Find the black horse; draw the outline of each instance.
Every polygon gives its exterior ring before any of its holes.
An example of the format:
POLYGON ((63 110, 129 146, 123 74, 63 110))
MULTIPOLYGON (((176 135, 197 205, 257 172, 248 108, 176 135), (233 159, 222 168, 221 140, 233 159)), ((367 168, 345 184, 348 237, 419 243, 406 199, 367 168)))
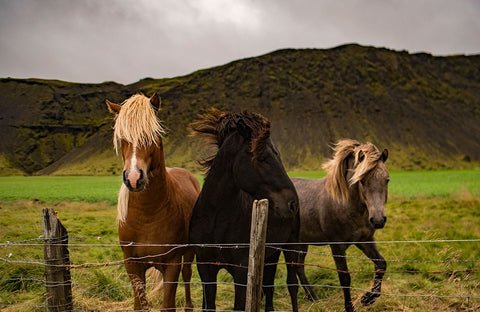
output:
POLYGON ((254 112, 230 113, 212 109, 191 125, 193 135, 203 134, 208 142, 214 144, 217 148, 215 153, 202 162, 207 171, 202 190, 194 208, 190 226, 190 241, 195 247, 198 271, 203 284, 203 311, 215 311, 216 285, 218 271, 224 267, 233 277, 235 285, 234 311, 244 311, 245 307, 251 213, 253 200, 265 198, 269 200, 269 207, 266 244, 274 244, 266 248, 263 284, 263 290, 266 298, 265 311, 273 311, 273 289, 276 267, 280 254, 281 243, 288 243, 288 251, 283 252, 287 263, 287 283, 292 302, 292 311, 298 311, 297 300, 298 287, 294 263, 298 263, 298 254, 290 243, 297 243, 299 238, 299 218, 298 199, 295 188, 286 173, 277 150, 270 137, 270 122, 263 116, 254 112))

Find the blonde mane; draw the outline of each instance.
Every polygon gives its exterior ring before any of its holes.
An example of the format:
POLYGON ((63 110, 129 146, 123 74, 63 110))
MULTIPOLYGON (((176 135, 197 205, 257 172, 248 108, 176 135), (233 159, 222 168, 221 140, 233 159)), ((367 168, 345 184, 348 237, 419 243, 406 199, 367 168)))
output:
POLYGON ((124 183, 122 183, 118 196, 117 209, 117 221, 119 225, 125 223, 127 215, 128 210, 129 192, 128 188, 126 187, 124 183))
POLYGON ((113 141, 115 149, 118 154, 118 149, 122 140, 144 147, 154 144, 158 144, 158 137, 164 135, 165 131, 161 125, 161 123, 150 103, 150 99, 141 94, 136 94, 123 102, 120 112, 116 115, 115 120, 113 141))
POLYGON ((360 181, 376 167, 382 155, 375 145, 369 142, 362 144, 357 141, 349 139, 344 139, 336 143, 333 149, 335 153, 332 159, 323 164, 323 169, 327 171, 326 182, 326 190, 329 192, 333 199, 339 202, 347 203, 349 199, 349 187, 360 181), (348 158, 353 156, 353 167, 348 169, 348 158), (354 173, 347 182, 346 176, 349 171, 354 173))

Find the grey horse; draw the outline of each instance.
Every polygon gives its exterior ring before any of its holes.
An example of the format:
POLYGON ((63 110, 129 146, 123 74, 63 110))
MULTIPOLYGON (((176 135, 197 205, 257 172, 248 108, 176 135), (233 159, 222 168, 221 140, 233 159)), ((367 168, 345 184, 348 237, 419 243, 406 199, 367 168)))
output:
POLYGON ((323 167, 327 172, 326 178, 318 179, 291 178, 299 196, 301 226, 300 241, 304 243, 303 248, 304 252, 300 257, 301 265, 297 266, 297 274, 308 298, 312 300, 319 300, 306 277, 303 265, 308 247, 308 243, 319 245, 329 244, 334 258, 339 278, 344 294, 345 311, 355 311, 351 298, 350 289, 351 280, 346 261, 346 249, 354 243, 375 264, 375 279, 372 289, 363 295, 361 301, 364 306, 374 303, 381 291, 382 279, 386 269, 386 262, 378 250, 374 238, 375 230, 383 228, 386 222, 385 207, 387 199, 389 176, 385 163, 389 153, 386 149, 381 152, 371 143, 360 144, 357 140, 346 139, 338 142, 334 149, 335 154, 333 158, 325 163, 323 167))

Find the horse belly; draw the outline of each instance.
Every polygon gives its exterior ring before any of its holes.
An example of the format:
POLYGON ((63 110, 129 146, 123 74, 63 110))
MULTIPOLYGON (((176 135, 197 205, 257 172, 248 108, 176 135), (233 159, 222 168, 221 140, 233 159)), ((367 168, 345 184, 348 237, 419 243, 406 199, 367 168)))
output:
POLYGON ((304 204, 303 209, 301 205, 300 220, 300 242, 324 242, 328 240, 324 232, 324 227, 320 219, 321 219, 315 207, 311 207, 311 208, 304 204))

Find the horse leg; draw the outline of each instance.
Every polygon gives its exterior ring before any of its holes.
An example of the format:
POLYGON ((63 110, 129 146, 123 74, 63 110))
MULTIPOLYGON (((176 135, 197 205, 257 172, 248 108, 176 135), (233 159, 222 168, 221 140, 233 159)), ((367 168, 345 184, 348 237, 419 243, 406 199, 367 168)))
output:
POLYGON ((304 266, 307 253, 308 249, 308 245, 304 245, 300 247, 301 251, 299 254, 299 264, 295 266, 296 268, 296 273, 299 279, 301 284, 304 289, 306 294, 306 298, 310 301, 318 301, 319 299, 318 297, 311 286, 310 283, 307 278, 305 272, 305 266, 304 266))
POLYGON ((135 263, 130 261, 126 261, 125 266, 127 273, 131 281, 132 286, 134 295, 134 310, 143 310, 148 311, 150 310, 148 302, 146 297, 145 284, 145 273, 147 269, 144 265, 135 263))
POLYGON ((248 273, 246 268, 240 268, 238 267, 231 270, 227 270, 232 274, 234 281, 235 286, 234 305, 234 311, 245 311, 246 302, 247 278, 247 273, 248 273))
POLYGON ((344 296, 344 301, 345 311, 350 312, 354 312, 355 310, 353 304, 351 300, 351 295, 350 291, 351 279, 350 275, 348 272, 348 268, 346 260, 346 255, 345 251, 348 246, 340 245, 330 245, 336 266, 340 282, 341 287, 343 288, 344 296))
MULTIPOLYGON (((202 308, 204 312, 209 311, 216 311, 216 304, 215 304, 217 288, 216 281, 217 283, 217 276, 219 269, 216 265, 200 264, 197 263, 197 268, 199 274, 202 282, 203 296, 202 308)), ((197 254, 197 262, 199 261, 197 254)))
POLYGON ((263 275, 263 292, 265 296, 265 310, 266 312, 270 311, 274 311, 273 303, 274 287, 274 280, 277 267, 278 261, 280 254, 279 250, 272 254, 269 258, 265 259, 265 263, 263 275))
POLYGON ((373 304, 376 300, 381 294, 381 287, 384 274, 386 270, 386 262, 382 255, 379 252, 375 243, 370 244, 356 244, 357 247, 367 256, 371 259, 374 264, 375 268, 375 274, 374 283, 371 290, 367 292, 363 295, 361 299, 361 303, 365 306, 373 304))
POLYGON ((192 269, 191 265, 193 261, 194 257, 194 253, 193 249, 190 249, 184 254, 183 258, 182 271, 182 278, 184 283, 185 291, 185 311, 189 311, 193 310, 193 306, 191 298, 191 288, 190 284, 192 273, 192 269))
POLYGON ((292 312, 298 312, 298 282, 296 272, 296 268, 298 265, 298 261, 299 259, 297 251, 284 251, 284 255, 286 260, 287 266, 287 280, 288 290, 291 298, 292 308, 292 312))
POLYGON ((175 299, 178 282, 181 266, 179 263, 181 262, 181 257, 177 258, 179 259, 174 259, 170 264, 166 264, 164 272, 164 289, 163 302, 161 307, 161 311, 168 311, 175 310, 176 304, 175 299))

